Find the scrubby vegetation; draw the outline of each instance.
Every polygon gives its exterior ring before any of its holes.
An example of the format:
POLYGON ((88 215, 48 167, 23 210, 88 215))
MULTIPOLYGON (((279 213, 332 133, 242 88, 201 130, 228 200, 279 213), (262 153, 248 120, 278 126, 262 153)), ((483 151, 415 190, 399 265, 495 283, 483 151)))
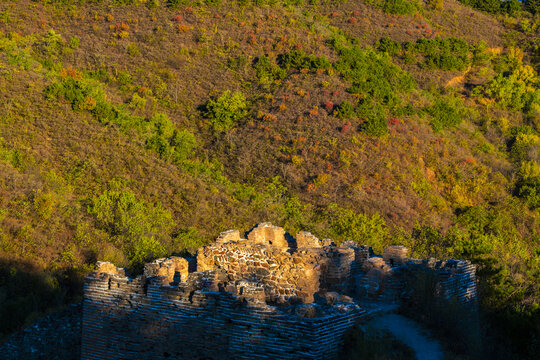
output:
POLYGON ((535 0, 526 0, 521 2, 517 0, 505 0, 501 1, 495 0, 458 0, 461 2, 474 8, 491 13, 503 13, 514 14, 522 9, 525 9, 534 13, 536 10, 535 0), (522 3, 526 3, 523 7, 522 3))
MULTIPOLYGON (((479 353, 494 359, 536 358, 539 345, 540 285, 540 112, 537 2, 463 1, 247 1, 147 1, 143 0, 33 1, 1 1, 0 5, 0 283, 1 335, 6 335, 49 311, 81 298, 81 280, 97 260, 108 260, 137 272, 149 258, 174 254, 188 255, 228 228, 246 229, 256 222, 271 221, 293 232, 303 229, 338 241, 351 240, 372 245, 377 250, 395 243, 409 246, 417 256, 468 258, 478 264, 481 282, 480 327, 468 344, 450 349, 455 357, 474 358, 479 353), (24 281, 29 287, 12 285, 24 281)), ((450 320, 437 318, 440 308, 431 308, 425 321, 435 328, 450 320)), ((450 303, 448 314, 462 310, 450 303)), ((380 340, 359 340, 371 346, 380 340)))

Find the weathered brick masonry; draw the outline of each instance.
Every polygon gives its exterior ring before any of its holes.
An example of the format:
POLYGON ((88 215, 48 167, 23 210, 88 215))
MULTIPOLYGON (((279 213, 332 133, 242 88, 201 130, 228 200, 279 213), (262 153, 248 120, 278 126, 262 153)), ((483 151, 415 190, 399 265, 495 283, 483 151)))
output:
POLYGON ((363 300, 400 303, 411 278, 419 270, 432 272, 438 279, 437 296, 454 297, 463 302, 475 301, 476 295, 475 269, 469 262, 458 260, 435 262, 407 259, 407 248, 390 246, 381 257, 373 256, 368 248, 348 241, 337 247, 331 240, 320 240, 308 233, 300 232, 294 239, 282 229, 266 223, 255 227, 243 240, 237 230, 226 231, 212 245, 199 249, 196 261, 196 271, 188 272, 191 266, 185 258, 159 259, 145 266, 144 274, 135 278, 128 278, 122 270, 109 263, 100 263, 97 270, 85 281, 81 351, 83 360, 108 359, 331 359, 336 357, 344 332, 368 315, 361 305, 363 300))

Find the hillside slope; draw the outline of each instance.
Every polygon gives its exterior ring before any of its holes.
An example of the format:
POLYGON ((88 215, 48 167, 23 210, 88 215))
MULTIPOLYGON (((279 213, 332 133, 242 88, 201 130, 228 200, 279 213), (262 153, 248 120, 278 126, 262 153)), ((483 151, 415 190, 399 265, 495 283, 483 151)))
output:
POLYGON ((175 253, 186 254, 215 238, 224 228, 246 229, 255 222, 271 221, 293 232, 301 228, 338 241, 350 239, 373 246, 376 251, 389 244, 405 244, 419 256, 469 258, 479 265, 486 328, 478 331, 485 348, 481 351, 476 338, 462 347, 449 337, 449 350, 470 357, 493 348, 493 358, 532 357, 539 346, 540 208, 540 99, 537 57, 539 17, 526 12, 502 15, 485 14, 455 1, 169 1, 22 1, 0 1, 0 311, 4 336, 53 308, 78 300, 82 277, 101 259, 136 270, 148 259, 175 253))

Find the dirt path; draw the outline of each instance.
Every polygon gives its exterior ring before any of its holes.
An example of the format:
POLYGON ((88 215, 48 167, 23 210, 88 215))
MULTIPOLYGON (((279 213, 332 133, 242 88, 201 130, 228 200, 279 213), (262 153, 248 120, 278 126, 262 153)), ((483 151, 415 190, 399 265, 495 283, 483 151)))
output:
POLYGON ((387 330, 400 341, 414 350, 418 360, 443 360, 443 352, 439 343, 428 336, 428 331, 421 328, 419 324, 403 316, 396 314, 388 314, 374 319, 370 324, 373 328, 387 330))

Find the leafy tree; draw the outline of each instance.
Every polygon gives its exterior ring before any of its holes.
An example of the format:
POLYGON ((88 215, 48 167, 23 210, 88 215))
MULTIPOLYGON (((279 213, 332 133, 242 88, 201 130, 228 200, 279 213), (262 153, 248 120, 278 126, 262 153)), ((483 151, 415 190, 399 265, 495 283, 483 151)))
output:
POLYGON ((540 0, 526 0, 525 2, 525 6, 527 10, 534 14, 536 14, 540 12, 540 0))
POLYGON ((353 117, 355 114, 354 108, 352 104, 349 101, 345 100, 335 109, 334 114, 337 117, 341 119, 347 119, 353 117))
POLYGON ((383 11, 387 13, 401 15, 405 15, 413 13, 416 11, 416 7, 411 1, 405 0, 384 0, 382 7, 383 11))
MULTIPOLYGON (((458 0, 464 4, 483 11, 491 13, 507 13, 512 14, 522 8, 521 3, 517 0, 458 0)), ((537 2, 539 0, 528 0, 533 2, 537 2)), ((528 10, 531 11, 528 6, 527 7, 528 10)))
POLYGON ((370 49, 366 50, 356 46, 350 48, 346 47, 339 47, 340 58, 335 65, 336 70, 348 81, 352 81, 352 86, 347 90, 352 93, 359 94, 390 106, 398 101, 397 93, 402 92, 407 92, 415 87, 414 82, 409 74, 405 73, 396 65, 392 64, 388 55, 379 53, 370 49))
POLYGON ((387 37, 383 37, 385 38, 380 39, 377 44, 377 48, 379 51, 384 52, 391 56, 395 56, 398 54, 401 49, 401 44, 387 37))
POLYGON ((426 108, 426 112, 431 115, 432 119, 430 123, 432 127, 436 131, 440 131, 446 129, 452 128, 457 126, 461 123, 462 119, 462 115, 460 110, 450 98, 438 98, 432 106, 426 108))
POLYGON ((327 216, 329 217, 331 230, 342 240, 352 240, 361 244, 368 244, 378 251, 382 250, 383 241, 388 237, 389 232, 385 222, 380 215, 376 214, 372 216, 368 216, 363 214, 354 212, 353 210, 339 207, 335 204, 331 204, 328 208, 327 216))
POLYGON ((516 184, 516 190, 515 188, 516 195, 525 199, 528 205, 532 208, 536 208, 540 207, 540 166, 534 161, 526 161, 522 163, 522 164, 520 169, 518 173, 518 180, 516 184))
POLYGON ((127 255, 134 267, 139 267, 147 260, 164 255, 165 249, 161 242, 169 241, 174 222, 170 211, 162 208, 160 204, 152 204, 137 200, 133 192, 119 190, 119 184, 113 182, 112 189, 93 199, 89 212, 95 219, 98 226, 108 232, 114 241, 123 244, 127 255))
POLYGON ((176 161, 181 161, 185 160, 188 156, 192 154, 197 147, 197 141, 194 135, 188 130, 184 129, 185 130, 175 130, 171 141, 171 145, 174 149, 174 156, 176 161))
POLYGON ((204 113, 205 117, 208 118, 213 129, 217 132, 225 132, 232 128, 237 121, 243 118, 247 115, 247 109, 248 105, 245 96, 240 92, 231 92, 228 90, 224 92, 219 98, 210 100, 206 106, 206 110, 204 113))

